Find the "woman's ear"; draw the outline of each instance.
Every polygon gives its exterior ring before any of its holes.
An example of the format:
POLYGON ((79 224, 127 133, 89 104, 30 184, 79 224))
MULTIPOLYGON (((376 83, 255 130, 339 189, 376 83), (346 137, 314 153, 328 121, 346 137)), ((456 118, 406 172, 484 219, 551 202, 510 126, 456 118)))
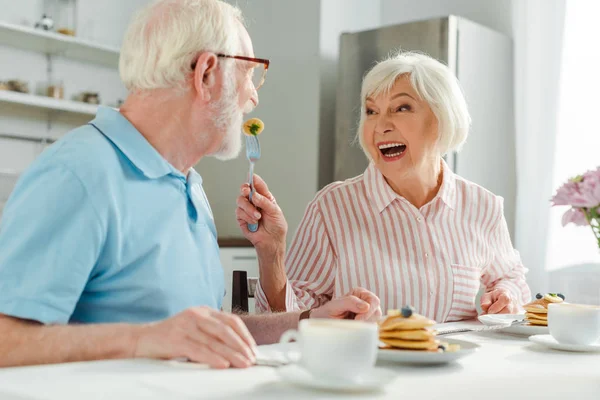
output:
POLYGON ((217 56, 213 53, 207 52, 199 54, 194 71, 194 85, 196 90, 199 95, 205 102, 209 102, 212 98, 212 94, 217 82, 216 75, 218 60, 217 56))

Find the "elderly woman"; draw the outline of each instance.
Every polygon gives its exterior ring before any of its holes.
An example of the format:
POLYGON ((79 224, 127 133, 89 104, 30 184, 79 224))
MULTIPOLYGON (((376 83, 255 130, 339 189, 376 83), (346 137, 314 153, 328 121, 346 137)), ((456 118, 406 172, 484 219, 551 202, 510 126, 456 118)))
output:
POLYGON ((370 290, 379 296, 382 310, 411 305, 420 313, 439 322, 466 319, 477 316, 476 297, 482 284, 485 290, 480 301, 483 311, 489 313, 515 313, 530 299, 530 291, 525 281, 526 270, 512 246, 503 212, 503 199, 481 187, 454 174, 442 158, 446 153, 458 150, 467 138, 470 122, 467 106, 457 79, 445 65, 423 54, 404 52, 379 63, 367 73, 362 84, 360 121, 357 137, 371 163, 363 174, 343 182, 335 182, 320 191, 309 205, 289 250, 285 264, 281 261, 285 246, 285 221, 271 194, 260 179, 255 179, 263 196, 256 203, 262 210, 260 214, 247 199, 248 187, 243 185, 236 215, 246 237, 262 249, 270 248, 271 257, 260 253, 260 282, 257 294, 259 308, 266 311, 312 309, 359 286, 370 290), (262 225, 257 233, 249 233, 244 224, 258 222, 262 225))

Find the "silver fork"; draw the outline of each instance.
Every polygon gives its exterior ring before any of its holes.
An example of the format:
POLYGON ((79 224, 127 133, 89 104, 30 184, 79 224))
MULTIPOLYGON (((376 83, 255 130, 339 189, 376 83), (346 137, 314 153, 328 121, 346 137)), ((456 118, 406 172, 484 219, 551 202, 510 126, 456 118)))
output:
POLYGON ((257 366, 261 366, 272 367, 276 368, 285 366, 289 364, 290 363, 278 360, 264 359, 257 358, 255 364, 257 366))
POLYGON ((460 333, 471 332, 483 332, 488 331, 499 330, 514 326, 526 324, 528 321, 524 319, 522 320, 513 320, 510 324, 506 324, 489 326, 484 326, 473 328, 458 328, 446 330, 442 330, 438 331, 436 336, 440 336, 460 333))
MULTIPOLYGON (((252 198, 255 192, 254 181, 253 183, 254 168, 255 162, 259 160, 261 155, 260 143, 257 136, 250 136, 246 135, 246 154, 247 158, 250 163, 249 174, 249 183, 251 190, 249 197, 250 202, 252 202, 252 198)), ((258 229, 258 223, 256 224, 247 224, 248 230, 251 232, 256 232, 258 229)))

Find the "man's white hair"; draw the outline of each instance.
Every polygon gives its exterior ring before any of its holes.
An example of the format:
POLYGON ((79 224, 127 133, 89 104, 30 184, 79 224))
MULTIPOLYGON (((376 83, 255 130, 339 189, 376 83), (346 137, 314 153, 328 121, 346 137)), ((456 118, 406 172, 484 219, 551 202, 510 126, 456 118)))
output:
POLYGON ((365 103, 367 97, 376 97, 380 94, 387 94, 400 76, 408 74, 412 86, 422 100, 427 102, 437 119, 439 132, 439 147, 442 155, 452 151, 458 151, 466 140, 468 135, 471 121, 466 101, 457 78, 447 66, 427 55, 415 52, 400 51, 396 54, 376 64, 365 76, 362 83, 361 98, 361 112, 357 136, 361 146, 368 158, 370 157, 363 143, 363 129, 366 112, 365 103))
POLYGON ((219 53, 234 54, 238 52, 240 47, 239 30, 239 23, 243 22, 241 11, 237 8, 220 0, 157 0, 136 13, 127 29, 121 49, 119 67, 122 81, 130 92, 164 88, 184 88, 186 80, 192 70, 191 66, 194 60, 201 51, 211 51, 219 53))

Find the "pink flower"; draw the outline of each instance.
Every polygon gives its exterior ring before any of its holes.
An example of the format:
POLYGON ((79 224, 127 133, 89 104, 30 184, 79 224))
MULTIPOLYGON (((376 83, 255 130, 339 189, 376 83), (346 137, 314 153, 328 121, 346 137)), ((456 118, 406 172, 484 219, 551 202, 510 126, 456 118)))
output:
POLYGON ((580 184, 581 193, 582 193, 586 200, 589 208, 596 207, 600 205, 600 166, 598 169, 586 172, 583 176, 582 182, 580 184))
POLYGON ((558 189, 556 194, 551 200, 554 206, 569 205, 573 205, 574 198, 578 195, 578 183, 573 181, 569 180, 558 189))
POLYGON ((562 225, 565 226, 570 223, 580 226, 584 226, 588 225, 588 221, 586 219, 585 215, 582 210, 575 208, 571 208, 563 214, 562 221, 562 225))
POLYGON ((594 208, 600 206, 600 166, 596 170, 588 171, 583 175, 569 180, 558 189, 556 194, 551 200, 555 206, 560 205, 568 205, 581 208, 594 208))

